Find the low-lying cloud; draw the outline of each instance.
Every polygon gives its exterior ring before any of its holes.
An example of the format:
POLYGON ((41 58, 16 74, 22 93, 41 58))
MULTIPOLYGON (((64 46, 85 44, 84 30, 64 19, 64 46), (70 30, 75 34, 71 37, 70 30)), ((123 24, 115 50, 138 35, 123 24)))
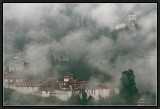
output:
POLYGON ((25 60, 31 62, 29 69, 27 71, 36 75, 40 74, 44 74, 49 71, 47 69, 52 69, 51 73, 59 74, 57 69, 61 69, 51 64, 50 59, 48 59, 49 53, 53 56, 65 56, 74 62, 80 61, 91 68, 96 68, 100 72, 105 73, 113 78, 113 81, 119 82, 120 77, 122 72, 129 69, 133 69, 136 76, 136 80, 139 90, 151 90, 156 91, 157 75, 157 8, 157 4, 152 4, 148 3, 144 4, 138 3, 131 4, 125 3, 112 3, 74 4, 60 4, 55 3, 51 4, 44 3, 46 4, 39 3, 35 4, 27 3, 25 4, 21 3, 15 4, 5 3, 3 7, 3 24, 4 29, 3 38, 4 54, 11 54, 16 52, 14 51, 20 51, 24 53, 25 60), (129 24, 128 17, 131 12, 137 15, 138 28, 136 31, 136 36, 134 39, 132 30, 115 30, 114 28, 116 24, 122 21, 128 25, 129 24), (150 56, 153 58, 149 61, 146 61, 146 56, 150 56))

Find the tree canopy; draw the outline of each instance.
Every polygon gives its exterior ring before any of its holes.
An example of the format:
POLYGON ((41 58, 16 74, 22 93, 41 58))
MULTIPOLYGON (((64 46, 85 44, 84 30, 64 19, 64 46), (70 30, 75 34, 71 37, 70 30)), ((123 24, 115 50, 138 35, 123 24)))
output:
POLYGON ((135 104, 137 102, 138 98, 139 95, 138 90, 136 86, 134 71, 131 69, 130 69, 127 71, 122 72, 122 76, 120 80, 120 96, 125 100, 127 104, 135 104))

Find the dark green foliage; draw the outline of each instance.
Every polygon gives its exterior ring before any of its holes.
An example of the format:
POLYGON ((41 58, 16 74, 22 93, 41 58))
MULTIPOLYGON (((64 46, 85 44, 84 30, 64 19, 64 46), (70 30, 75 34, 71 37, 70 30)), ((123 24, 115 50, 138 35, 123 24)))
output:
POLYGON ((59 77, 62 81, 64 75, 69 71, 70 73, 74 74, 74 77, 79 80, 88 80, 92 77, 95 78, 93 77, 99 78, 100 82, 109 81, 112 79, 111 75, 106 74, 108 73, 100 72, 98 68, 95 68, 90 66, 85 62, 85 58, 86 54, 84 54, 77 59, 73 59, 70 55, 68 55, 65 53, 61 53, 61 56, 56 56, 58 55, 54 54, 56 52, 52 49, 50 49, 47 55, 47 59, 53 67, 50 67, 48 72, 47 70, 45 73, 46 74, 47 72, 47 75, 51 76, 54 72, 56 68, 56 71, 60 73, 59 77), (63 58, 69 58, 69 61, 54 61, 57 59, 62 57, 63 58))
POLYGON ((88 102, 87 95, 87 94, 83 88, 81 94, 82 92, 82 99, 80 100, 80 104, 83 105, 87 105, 87 100, 88 102))
POLYGON ((88 103, 86 104, 90 105, 93 105, 94 103, 94 98, 91 96, 89 96, 88 99, 88 103))
POLYGON ((13 44, 14 48, 15 48, 21 51, 23 51, 25 47, 25 45, 29 43, 31 39, 21 36, 16 38, 15 38, 14 42, 14 46, 13 44))
POLYGON ((97 79, 99 76, 101 81, 107 80, 107 81, 111 80, 112 77, 109 75, 105 74, 101 72, 96 68, 91 68, 90 66, 86 65, 86 63, 80 60, 78 61, 71 62, 73 63, 70 65, 71 69, 71 71, 77 79, 82 80, 88 80, 92 77, 96 77, 97 79))
POLYGON ((71 98, 67 101, 69 105, 91 105, 95 104, 94 98, 90 95, 91 96, 87 97, 87 94, 83 88, 80 93, 81 94, 77 94, 73 92, 72 91, 72 95, 71 98), (80 96, 81 96, 81 97, 80 98, 80 96))
POLYGON ((126 99, 126 103, 131 104, 135 104, 138 99, 139 93, 138 94, 138 89, 136 87, 135 78, 135 74, 134 76, 133 70, 130 69, 127 71, 122 72, 122 78, 120 80, 120 95, 125 101, 126 99))
POLYGON ((80 99, 80 104, 83 105, 93 105, 94 103, 94 99, 91 95, 88 97, 87 98, 87 94, 83 88, 81 94, 82 92, 82 99, 80 99))
POLYGON ((82 91, 82 99, 87 99, 87 94, 83 88, 82 91))
POLYGON ((79 105, 80 103, 80 98, 78 94, 76 94, 73 90, 72 95, 70 99, 68 99, 67 103, 70 105, 79 105))

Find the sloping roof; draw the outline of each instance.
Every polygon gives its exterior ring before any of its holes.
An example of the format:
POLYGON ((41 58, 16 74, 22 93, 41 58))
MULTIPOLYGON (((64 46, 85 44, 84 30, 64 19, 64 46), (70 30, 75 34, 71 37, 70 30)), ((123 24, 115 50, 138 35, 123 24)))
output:
POLYGON ((41 86, 40 91, 50 91, 52 89, 49 87, 42 87, 41 86))
POLYGON ((26 76, 20 73, 4 73, 4 77, 14 77, 12 78, 19 77, 24 77, 26 76))
POLYGON ((90 83, 88 84, 89 88, 98 88, 96 89, 101 88, 109 88, 109 83, 90 83))
POLYGON ((43 83, 43 81, 41 80, 26 80, 21 83, 43 83))
POLYGON ((73 83, 82 84, 87 84, 88 81, 68 81, 68 83, 72 83, 75 84, 73 83))
POLYGON ((58 79, 57 77, 51 77, 46 80, 50 81, 54 81, 58 79))

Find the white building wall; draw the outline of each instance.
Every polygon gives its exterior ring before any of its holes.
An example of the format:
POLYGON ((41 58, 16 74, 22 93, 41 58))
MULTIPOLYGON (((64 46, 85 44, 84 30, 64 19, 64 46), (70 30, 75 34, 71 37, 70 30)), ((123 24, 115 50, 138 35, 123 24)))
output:
POLYGON ((67 91, 55 90, 54 92, 56 93, 53 95, 61 100, 66 101, 71 97, 72 93, 72 91, 67 91))
POLYGON ((20 82, 20 80, 18 79, 16 79, 16 82, 20 82))
POLYGON ((8 85, 8 82, 4 82, 4 87, 6 88, 10 88, 15 90, 19 92, 26 93, 33 93, 39 91, 39 87, 18 87, 13 84, 12 85, 8 85))
POLYGON ((35 92, 39 91, 39 88, 37 87, 33 87, 33 92, 35 92))
POLYGON ((9 82, 13 82, 13 79, 9 79, 9 82))
POLYGON ((32 87, 28 87, 28 92, 32 93, 33 92, 32 87))
POLYGON ((99 100, 99 96, 103 98, 108 97, 109 97, 110 93, 110 89, 97 89, 93 90, 89 89, 87 91, 86 89, 87 97, 89 97, 91 95, 92 96, 96 99, 94 100, 99 100))
POLYGON ((26 93, 31 93, 28 91, 28 87, 22 87, 18 90, 21 92, 26 93))
POLYGON ((8 82, 8 79, 4 79, 4 82, 8 82))
POLYGON ((95 90, 95 95, 94 96, 95 100, 98 100, 99 98, 99 94, 98 90, 95 90))
POLYGON ((49 97, 50 95, 50 91, 42 91, 42 96, 45 97, 49 97))
POLYGON ((70 80, 68 78, 64 78, 64 81, 67 82, 70 80))

